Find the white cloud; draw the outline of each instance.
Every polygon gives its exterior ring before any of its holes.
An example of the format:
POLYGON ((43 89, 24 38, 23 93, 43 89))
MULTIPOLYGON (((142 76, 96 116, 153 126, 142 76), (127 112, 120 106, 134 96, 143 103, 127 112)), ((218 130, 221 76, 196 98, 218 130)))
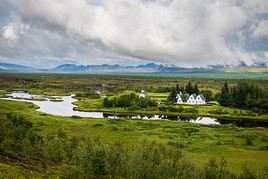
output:
POLYGON ((10 25, 3 27, 2 31, 4 32, 2 33, 4 38, 10 42, 13 41, 17 40, 17 35, 14 29, 14 26, 10 25))
MULTIPOLYGON (((18 33, 17 26, 5 26, 3 36, 16 42, 17 46, 12 47, 18 55, 40 58, 45 56, 53 58, 70 58, 77 59, 78 63, 95 63, 97 58, 101 64, 101 59, 117 58, 126 59, 126 63, 133 62, 138 58, 152 61, 189 66, 196 66, 212 64, 222 64, 235 63, 243 59, 249 64, 260 58, 258 54, 262 53, 262 58, 266 58, 265 51, 256 53, 245 50, 243 43, 247 43, 247 39, 252 36, 257 37, 262 40, 267 37, 267 20, 262 20, 268 17, 266 12, 268 5, 267 0, 254 0, 250 1, 234 0, 205 0, 201 1, 187 0, 135 0, 102 0, 98 1, 92 0, 22 0, 8 0, 9 8, 16 13, 24 25, 28 24, 27 34, 18 33), (240 39, 230 44, 227 39, 228 35, 240 39), (18 34, 23 37, 18 41, 18 34)), ((9 52, 0 51, 0 56, 12 56, 9 52)), ((11 54, 13 51, 10 46, 8 50, 11 54)))
POLYGON ((254 28, 253 31, 253 36, 260 39, 268 39, 268 20, 262 20, 264 21, 260 21, 255 27, 252 28, 254 28))

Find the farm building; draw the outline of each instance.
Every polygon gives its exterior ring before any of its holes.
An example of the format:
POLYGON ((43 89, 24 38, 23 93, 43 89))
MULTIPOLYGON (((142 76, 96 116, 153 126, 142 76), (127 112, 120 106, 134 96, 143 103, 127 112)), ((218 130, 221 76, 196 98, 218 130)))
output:
POLYGON ((176 97, 177 99, 177 104, 183 104, 182 96, 181 92, 179 95, 178 93, 176 97))
POLYGON ((147 97, 147 93, 146 95, 145 90, 142 89, 141 91, 141 95, 140 93, 139 98, 143 98, 147 97))
POLYGON ((194 94, 188 95, 190 94, 182 94, 181 91, 178 95, 177 93, 177 104, 182 104, 197 105, 202 105, 206 104, 206 100, 204 96, 201 94, 198 95, 194 94))

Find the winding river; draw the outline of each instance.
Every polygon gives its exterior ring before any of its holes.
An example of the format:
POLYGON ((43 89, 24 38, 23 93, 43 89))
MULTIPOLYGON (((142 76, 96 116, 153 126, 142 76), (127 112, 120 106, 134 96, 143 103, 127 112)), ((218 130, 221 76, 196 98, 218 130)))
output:
POLYGON ((7 95, 7 98, 2 98, 0 99, 19 101, 24 101, 33 103, 39 106, 38 111, 49 114, 61 116, 76 116, 80 117, 101 118, 119 119, 124 118, 132 119, 153 120, 174 120, 195 123, 206 124, 211 125, 230 124, 234 124, 241 127, 254 127, 258 126, 263 127, 267 127, 268 123, 261 121, 229 120, 219 119, 208 117, 186 117, 188 118, 178 116, 156 115, 140 115, 118 114, 114 114, 102 112, 89 112, 75 111, 74 108, 73 102, 78 101, 72 97, 75 95, 67 96, 48 97, 41 95, 33 95, 23 91, 15 91, 7 95))

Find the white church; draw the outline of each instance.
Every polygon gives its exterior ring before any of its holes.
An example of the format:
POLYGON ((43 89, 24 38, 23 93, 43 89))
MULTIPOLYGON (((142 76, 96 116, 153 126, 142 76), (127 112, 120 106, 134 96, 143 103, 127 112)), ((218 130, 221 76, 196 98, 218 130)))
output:
POLYGON ((140 94, 139 97, 140 98, 144 98, 148 96, 144 89, 142 89, 140 94))
POLYGON ((182 104, 197 105, 202 105, 206 104, 206 102, 205 97, 201 94, 198 95, 194 94, 188 95, 190 94, 182 94, 181 91, 178 95, 177 93, 177 104, 182 104))

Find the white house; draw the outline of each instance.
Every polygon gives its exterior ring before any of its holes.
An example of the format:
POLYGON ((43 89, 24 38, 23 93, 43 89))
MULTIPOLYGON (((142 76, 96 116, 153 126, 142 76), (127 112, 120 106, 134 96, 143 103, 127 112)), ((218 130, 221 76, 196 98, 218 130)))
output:
POLYGON ((197 98, 196 94, 191 94, 186 103, 188 104, 195 105, 196 105, 196 96, 197 98))
POLYGON ((202 105, 206 104, 206 102, 205 97, 201 94, 197 95, 195 94, 188 95, 190 94, 182 94, 181 92, 179 93, 178 93, 176 97, 177 101, 177 104, 182 104, 197 105, 202 105))
POLYGON ((181 92, 179 95, 178 93, 176 97, 177 101, 177 104, 183 104, 183 99, 182 101, 181 92))
POLYGON ((206 104, 205 97, 201 94, 200 94, 196 97, 195 101, 196 99, 196 104, 199 105, 201 105, 206 104))
POLYGON ((141 93, 139 96, 139 98, 143 98, 147 97, 147 96, 144 90, 142 88, 141 93))

